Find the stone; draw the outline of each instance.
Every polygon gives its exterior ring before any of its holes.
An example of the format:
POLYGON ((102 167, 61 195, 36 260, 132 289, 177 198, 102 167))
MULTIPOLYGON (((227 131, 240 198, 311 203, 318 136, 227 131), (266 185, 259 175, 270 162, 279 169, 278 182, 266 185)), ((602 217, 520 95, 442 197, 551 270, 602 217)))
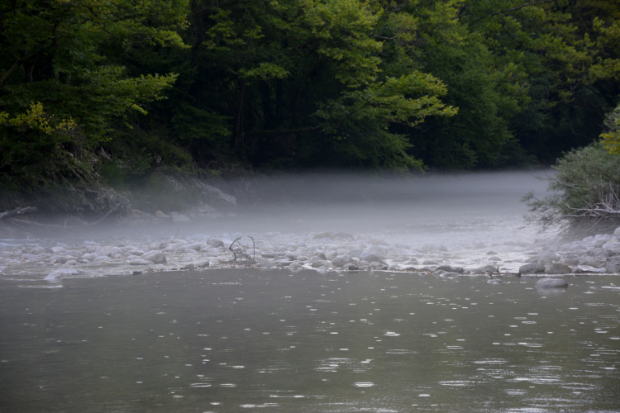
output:
POLYGON ((620 273, 620 261, 610 261, 606 263, 605 268, 607 272, 612 273, 620 273))
POLYGON ((518 271, 519 274, 535 274, 544 273, 545 271, 545 266, 540 264, 539 264, 532 263, 521 266, 518 271))
POLYGON ((316 268, 317 268, 325 266, 329 267, 331 264, 329 261, 317 259, 318 260, 314 260, 311 264, 311 267, 316 268))
POLYGON ((352 263, 352 257, 351 257, 347 255, 339 255, 332 260, 333 265, 337 267, 343 267, 347 264, 352 263))
POLYGON ((464 269, 461 267, 454 267, 447 265, 441 265, 436 268, 436 271, 442 271, 455 273, 462 274, 464 273, 464 269))
POLYGON ((172 221, 175 223, 183 223, 190 222, 190 219, 185 215, 175 212, 171 212, 172 221))
POLYGON ((149 265, 153 263, 144 259, 138 258, 130 260, 128 262, 129 265, 149 265))
POLYGON ((199 262, 196 266, 199 268, 205 268, 210 266, 210 262, 208 261, 202 261, 204 262, 199 262))
POLYGON ((347 264, 342 268, 348 271, 359 271, 359 267, 357 265, 350 263, 351 264, 347 264))
POLYGON ((484 274, 488 272, 488 273, 495 274, 499 274, 499 272, 498 268, 492 265, 487 265, 474 269, 472 272, 476 274, 484 274))
POLYGON ((596 268, 604 267, 605 265, 604 261, 601 261, 596 259, 592 257, 586 257, 588 256, 579 259, 579 264, 581 265, 585 265, 593 267, 598 267, 596 268))
POLYGON ((345 232, 338 232, 333 234, 333 237, 335 238, 352 239, 350 240, 354 239, 353 235, 350 234, 345 232))
POLYGON ((559 278, 541 278, 536 284, 536 288, 543 289, 562 288, 566 288, 568 287, 568 283, 563 279, 559 278))
POLYGON ((620 227, 619 227, 617 228, 616 228, 613 234, 615 237, 619 237, 620 239, 620 227))
POLYGON ((332 260, 338 256, 338 253, 334 251, 332 251, 325 254, 327 260, 332 260))
POLYGON ((171 219, 171 216, 169 215, 164 214, 162 211, 158 210, 155 214, 156 217, 162 219, 171 219))
POLYGON ((211 238, 207 240, 207 244, 215 248, 224 247, 224 243, 221 240, 217 239, 211 238))
POLYGON ((546 265, 545 272, 547 274, 570 274, 572 271, 570 267, 568 265, 560 263, 554 263, 547 266, 546 265))
POLYGON ((602 245, 602 249, 606 251, 609 256, 616 255, 620 255, 620 242, 608 242, 602 245))
POLYGON ((199 251, 202 247, 203 245, 200 243, 194 243, 185 246, 185 249, 190 249, 195 251, 199 251))
POLYGON ((384 257, 371 252, 364 252, 358 257, 362 260, 369 262, 369 263, 375 261, 380 262, 384 260, 384 257))
POLYGON ((144 260, 147 260, 152 262, 155 264, 164 264, 167 262, 166 257, 164 253, 159 251, 150 251, 142 256, 144 260))
POLYGON ((76 276, 83 275, 84 273, 83 271, 75 269, 59 269, 52 272, 45 277, 45 281, 56 283, 60 282, 64 278, 70 278, 76 276))
POLYGON ((439 265, 439 263, 438 261, 430 260, 424 260, 422 263, 422 265, 439 265))
POLYGON ((161 250, 167 247, 167 243, 162 241, 158 242, 154 242, 149 244, 148 247, 149 250, 161 250))
POLYGON ((324 232, 322 233, 317 234, 312 238, 315 239, 320 239, 329 238, 333 238, 333 234, 330 232, 324 232))
POLYGON ((301 271, 303 268, 303 266, 296 262, 292 262, 288 267, 289 270, 292 271, 301 271))

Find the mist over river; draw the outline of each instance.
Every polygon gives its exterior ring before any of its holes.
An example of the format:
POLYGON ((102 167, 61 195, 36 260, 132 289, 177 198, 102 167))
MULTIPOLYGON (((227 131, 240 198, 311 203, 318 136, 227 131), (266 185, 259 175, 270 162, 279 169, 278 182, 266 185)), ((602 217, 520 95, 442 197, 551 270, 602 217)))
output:
POLYGON ((550 290, 537 289, 535 276, 515 277, 518 268, 543 252, 561 254, 551 234, 540 234, 537 227, 525 225, 526 206, 518 201, 529 190, 542 197, 547 184, 534 178, 545 174, 513 172, 398 178, 321 174, 280 177, 253 184, 263 199, 221 219, 148 227, 107 228, 36 239, 0 239, 0 412, 452 412, 620 412, 620 277, 607 274, 561 274, 569 287, 550 290), (495 267, 498 283, 492 283, 480 268, 495 267))

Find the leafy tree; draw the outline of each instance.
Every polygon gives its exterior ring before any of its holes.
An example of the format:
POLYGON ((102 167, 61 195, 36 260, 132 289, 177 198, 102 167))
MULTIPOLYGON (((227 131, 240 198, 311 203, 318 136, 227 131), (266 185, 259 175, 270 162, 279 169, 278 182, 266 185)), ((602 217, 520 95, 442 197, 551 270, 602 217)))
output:
POLYGON ((66 178, 71 176, 94 181, 92 151, 102 142, 111 138, 111 129, 116 121, 126 119, 131 111, 146 114, 144 104, 149 101, 163 98, 161 91, 172 86, 175 74, 128 77, 123 66, 113 61, 106 53, 106 44, 116 43, 127 49, 139 44, 182 47, 182 41, 176 30, 184 21, 186 3, 182 1, 149 1, 115 0, 103 2, 95 0, 16 0, 0 5, 0 140, 0 169, 5 184, 20 187, 36 184, 40 180, 66 178))
MULTIPOLYGON (((178 64, 182 91, 177 91, 181 104, 176 103, 169 127, 179 131, 176 138, 180 144, 191 145, 194 153, 213 153, 216 147, 219 156, 246 159, 256 165, 292 166, 360 164, 395 167, 420 167, 407 151, 409 145, 405 136, 389 131, 392 124, 415 126, 430 116, 452 116, 456 111, 439 100, 446 92, 445 85, 434 77, 416 70, 390 71, 384 63, 384 38, 379 34, 387 14, 378 2, 360 0, 302 1, 263 1, 247 2, 228 0, 215 3, 204 1, 193 2, 188 20, 192 22, 184 37, 191 48, 184 62, 178 64)), ((162 113, 166 112, 169 102, 162 105, 162 113)))
POLYGON ((620 105, 615 110, 607 115, 605 124, 609 130, 601 135, 602 141, 605 147, 610 154, 616 155, 620 155, 620 105))

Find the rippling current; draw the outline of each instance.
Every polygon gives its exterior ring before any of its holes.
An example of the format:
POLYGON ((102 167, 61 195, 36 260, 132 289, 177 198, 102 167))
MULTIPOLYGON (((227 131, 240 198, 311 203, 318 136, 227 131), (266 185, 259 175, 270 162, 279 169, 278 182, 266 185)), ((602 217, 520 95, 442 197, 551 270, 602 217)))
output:
POLYGON ((502 285, 489 285, 484 277, 462 277, 449 280, 409 273, 365 272, 346 274, 228 269, 202 272, 162 273, 124 277, 65 280, 62 288, 32 289, 0 283, 0 412, 403 412, 424 411, 447 412, 620 412, 620 276, 568 277, 569 287, 564 291, 537 291, 534 278, 505 278, 502 285))

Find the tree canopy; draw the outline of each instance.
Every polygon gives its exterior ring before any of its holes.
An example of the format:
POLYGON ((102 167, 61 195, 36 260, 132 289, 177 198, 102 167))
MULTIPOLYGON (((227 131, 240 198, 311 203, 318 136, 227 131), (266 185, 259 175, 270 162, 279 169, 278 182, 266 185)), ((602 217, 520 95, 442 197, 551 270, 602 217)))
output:
POLYGON ((519 166, 555 160, 561 153, 597 140, 608 113, 617 105, 620 71, 620 4, 597 0, 282 0, 106 0, 12 0, 0 6, 0 177, 3 185, 22 186, 72 178, 95 180, 103 162, 122 164, 128 170, 148 170, 154 163, 202 170, 239 163, 260 168, 354 167, 396 169, 462 169, 519 166))

